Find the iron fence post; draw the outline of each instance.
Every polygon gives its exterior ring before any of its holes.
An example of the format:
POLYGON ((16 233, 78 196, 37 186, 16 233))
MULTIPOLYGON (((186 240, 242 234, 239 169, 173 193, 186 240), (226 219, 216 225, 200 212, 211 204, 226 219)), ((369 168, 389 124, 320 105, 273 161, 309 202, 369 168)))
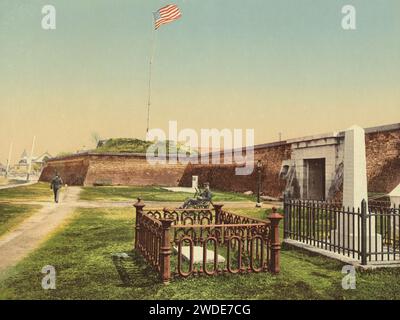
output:
MULTIPOLYGON (((215 224, 221 224, 221 215, 223 204, 213 204, 213 207, 215 211, 215 224)), ((225 230, 222 226, 222 228, 217 228, 218 232, 219 230, 219 235, 218 240, 222 243, 224 243, 225 239, 225 230)))
POLYGON ((162 226, 162 234, 160 252, 160 273, 164 284, 168 284, 171 277, 170 260, 171 252, 172 254, 170 239, 170 231, 171 225, 174 220, 172 219, 160 219, 162 226))
POLYGON ((133 205, 135 207, 136 211, 135 229, 135 233, 134 248, 137 249, 138 249, 138 243, 140 235, 140 228, 141 230, 140 224, 140 220, 143 213, 143 209, 145 206, 145 205, 141 198, 137 198, 137 202, 133 205))
POLYGON ((367 208, 366 201, 364 198, 361 203, 361 264, 363 265, 367 265, 367 208))
POLYGON ((283 207, 284 205, 284 239, 288 239, 288 230, 289 212, 287 202, 287 200, 288 196, 286 192, 284 192, 283 207))
POLYGON ((220 224, 220 215, 222 210, 223 204, 215 204, 217 203, 213 204, 213 207, 215 211, 215 222, 216 224, 220 224))
POLYGON ((268 216, 268 217, 271 222, 271 231, 270 240, 271 254, 270 267, 270 271, 275 274, 280 272, 280 255, 281 245, 279 237, 279 226, 280 220, 284 217, 278 213, 277 214, 276 208, 272 208, 272 214, 268 216))

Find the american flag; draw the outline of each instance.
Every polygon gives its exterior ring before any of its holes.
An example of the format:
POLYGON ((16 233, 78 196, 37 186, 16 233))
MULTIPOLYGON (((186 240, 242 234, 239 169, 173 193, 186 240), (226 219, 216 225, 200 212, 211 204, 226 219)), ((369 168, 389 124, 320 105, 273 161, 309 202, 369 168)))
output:
POLYGON ((158 29, 162 24, 166 24, 178 19, 181 17, 181 13, 177 5, 172 4, 161 8, 158 11, 154 12, 155 29, 158 29))

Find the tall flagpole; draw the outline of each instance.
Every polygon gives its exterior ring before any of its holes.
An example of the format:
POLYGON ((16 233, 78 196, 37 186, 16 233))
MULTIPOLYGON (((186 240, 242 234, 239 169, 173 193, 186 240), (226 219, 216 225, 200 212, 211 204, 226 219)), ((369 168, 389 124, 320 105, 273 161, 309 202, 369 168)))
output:
POLYGON ((149 64, 149 73, 148 92, 147 112, 147 121, 146 136, 149 131, 150 121, 150 117, 151 97, 151 91, 152 71, 152 67, 155 53, 156 43, 156 30, 154 27, 153 31, 152 48, 149 64))
POLYGON ((173 21, 181 17, 181 13, 177 5, 167 5, 155 12, 153 12, 154 20, 153 38, 151 55, 149 65, 149 74, 148 93, 147 114, 147 118, 146 139, 150 128, 150 115, 151 99, 151 95, 152 67, 154 59, 156 46, 156 37, 157 32, 156 31, 160 25, 168 23, 173 21))

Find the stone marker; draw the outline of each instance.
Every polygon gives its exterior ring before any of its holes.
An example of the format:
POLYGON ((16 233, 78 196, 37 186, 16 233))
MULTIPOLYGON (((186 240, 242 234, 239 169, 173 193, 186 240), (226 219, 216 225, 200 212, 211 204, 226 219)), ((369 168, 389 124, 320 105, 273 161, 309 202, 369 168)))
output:
POLYGON ((198 176, 192 176, 192 189, 194 189, 198 188, 198 176))
POLYGON ((390 199, 391 203, 397 207, 399 207, 400 205, 400 183, 396 188, 392 190, 389 194, 390 199))
POLYGON ((353 126, 346 130, 344 148, 344 163, 343 186, 343 206, 356 209, 361 207, 362 199, 368 201, 367 180, 365 146, 365 134, 364 129, 358 126, 353 126))
MULTIPOLYGON (((366 166, 365 139, 365 133, 364 129, 355 125, 346 130, 345 134, 344 151, 343 195, 343 206, 351 211, 361 209, 361 204, 364 199, 368 203, 367 177, 366 166)), ((354 249, 358 251, 358 236, 362 236, 358 234, 358 219, 354 218, 354 227, 353 220, 351 215, 341 215, 340 225, 336 226, 341 230, 339 239, 338 229, 331 235, 333 243, 333 237, 336 236, 336 242, 341 246, 352 249, 354 241, 354 249), (348 234, 348 227, 350 227, 350 234, 348 234), (352 231, 356 231, 355 235, 352 231)), ((371 217, 371 247, 371 251, 375 252, 375 242, 380 249, 381 243, 381 236, 377 234, 377 239, 375 239, 375 219, 371 217)), ((369 234, 369 220, 367 223, 367 234, 369 234)), ((368 243, 366 248, 369 248, 368 243)))
MULTIPOLYGON (((193 262, 202 264, 203 262, 203 247, 199 246, 194 246, 193 249, 193 262)), ((182 255, 183 257, 186 261, 190 261, 190 247, 188 246, 182 246, 182 255)), ((214 251, 206 249, 206 263, 214 263, 214 251)), ((225 262, 225 258, 221 255, 217 255, 218 264, 219 263, 223 263, 225 262)), ((178 252, 178 248, 174 246, 174 251, 178 252)))
POLYGON ((129 258, 129 255, 126 253, 113 253, 112 256, 114 258, 125 259, 129 258))

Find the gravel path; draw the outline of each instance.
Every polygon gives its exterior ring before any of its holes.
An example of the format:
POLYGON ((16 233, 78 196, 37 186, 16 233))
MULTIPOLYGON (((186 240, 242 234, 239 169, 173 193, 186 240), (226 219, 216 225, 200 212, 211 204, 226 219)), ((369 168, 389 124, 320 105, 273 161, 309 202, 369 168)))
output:
POLYGON ((19 183, 3 185, 0 185, 0 190, 16 188, 24 186, 27 186, 32 185, 37 183, 37 181, 29 181, 31 182, 19 183))
POLYGON ((40 203, 43 207, 36 213, 24 221, 15 229, 0 237, 0 273, 4 271, 8 268, 14 265, 35 249, 55 230, 74 212, 81 188, 77 187, 69 187, 61 193, 61 200, 59 204, 51 203, 40 203))

